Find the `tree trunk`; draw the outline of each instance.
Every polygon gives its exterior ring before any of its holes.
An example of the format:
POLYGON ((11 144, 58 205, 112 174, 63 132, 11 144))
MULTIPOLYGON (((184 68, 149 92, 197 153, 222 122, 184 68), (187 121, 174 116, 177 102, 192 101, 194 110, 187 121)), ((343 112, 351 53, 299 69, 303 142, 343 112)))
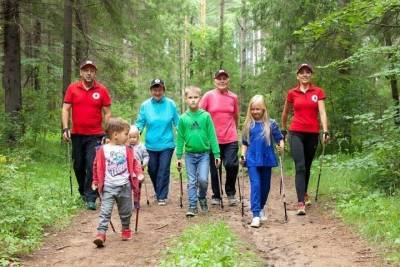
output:
MULTIPOLYGON (((389 79, 390 83, 392 98, 393 99, 396 106, 399 107, 397 110, 397 115, 395 120, 395 124, 400 125, 400 113, 399 101, 400 101, 399 97, 398 84, 397 79, 395 74, 393 74, 386 77, 389 79)), ((391 46, 393 45, 391 29, 387 28, 383 28, 383 34, 385 46, 391 46)), ((396 56, 393 52, 388 54, 389 68, 394 70, 396 61, 396 56)), ((389 14, 387 14, 383 17, 382 24, 388 24, 389 22, 389 14)))
POLYGON ((88 41, 86 35, 86 16, 82 15, 81 5, 81 1, 79 0, 75 0, 76 6, 75 10, 74 8, 75 14, 75 24, 79 31, 77 33, 76 31, 75 46, 75 65, 76 75, 79 76, 80 68, 80 63, 84 60, 88 58, 88 52, 89 46, 88 41))
MULTIPOLYGON (((15 0, 4 0, 3 4, 4 18, 4 58, 3 81, 3 85, 5 92, 5 112, 9 115, 13 122, 20 126, 22 125, 21 114, 20 114, 22 106, 21 79, 21 62, 20 39, 19 12, 19 1, 15 0)), ((12 132, 8 139, 11 141, 15 141, 17 137, 18 132, 12 132)))
POLYGON ((63 63, 63 97, 65 94, 66 89, 71 82, 71 70, 72 48, 72 8, 73 0, 64 0, 64 36, 63 63))
MULTIPOLYGON (((42 30, 41 23, 39 20, 35 19, 34 23, 33 36, 33 57, 37 59, 39 59, 40 55, 41 39, 42 30)), ((40 90, 39 70, 39 66, 36 64, 33 70, 33 86, 35 90, 40 90)))
POLYGON ((242 4, 241 9, 242 9, 240 23, 239 21, 240 33, 240 87, 240 108, 241 112, 245 112, 246 106, 246 100, 245 102, 246 97, 246 93, 244 83, 246 79, 246 63, 247 65, 246 58, 246 50, 247 22, 247 17, 245 5, 246 5, 246 0, 242 0, 241 3, 242 4))
POLYGON ((218 53, 220 58, 219 57, 220 64, 220 68, 224 67, 223 66, 223 59, 224 51, 223 47, 224 43, 224 6, 225 2, 224 0, 220 0, 220 16, 219 35, 219 49, 218 53))

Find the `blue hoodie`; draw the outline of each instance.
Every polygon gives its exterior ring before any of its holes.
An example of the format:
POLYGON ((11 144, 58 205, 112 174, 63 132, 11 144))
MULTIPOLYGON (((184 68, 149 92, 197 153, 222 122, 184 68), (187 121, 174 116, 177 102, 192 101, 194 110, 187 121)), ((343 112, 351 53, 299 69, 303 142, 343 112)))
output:
POLYGON ((161 151, 175 147, 173 127, 177 128, 179 120, 179 114, 176 105, 172 99, 163 96, 158 102, 153 98, 148 99, 141 104, 137 120, 135 124, 141 132, 146 128, 145 145, 148 151, 161 151))

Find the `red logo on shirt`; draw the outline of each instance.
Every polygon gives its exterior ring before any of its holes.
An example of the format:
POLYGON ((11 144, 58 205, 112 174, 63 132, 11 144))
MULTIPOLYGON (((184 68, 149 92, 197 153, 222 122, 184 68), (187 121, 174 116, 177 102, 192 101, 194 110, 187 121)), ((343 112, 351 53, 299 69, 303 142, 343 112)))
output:
POLYGON ((93 93, 92 97, 94 97, 92 98, 96 100, 100 98, 100 95, 97 91, 96 93, 93 93))
POLYGON ((313 95, 312 94, 311 99, 313 102, 317 102, 318 100, 318 96, 317 95, 313 95))

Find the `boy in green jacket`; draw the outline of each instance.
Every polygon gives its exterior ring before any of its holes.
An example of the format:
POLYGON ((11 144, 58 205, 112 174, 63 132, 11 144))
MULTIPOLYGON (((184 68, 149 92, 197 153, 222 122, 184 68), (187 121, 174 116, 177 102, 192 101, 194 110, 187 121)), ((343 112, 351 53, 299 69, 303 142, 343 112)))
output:
POLYGON ((220 164, 220 152, 213 122, 209 113, 199 108, 199 104, 201 95, 201 91, 199 87, 190 86, 185 89, 185 100, 189 108, 180 118, 177 137, 177 166, 179 170, 182 165, 182 160, 183 150, 185 150, 185 161, 188 179, 187 189, 188 193, 188 210, 186 214, 187 217, 193 217, 198 213, 197 204, 198 199, 202 212, 208 212, 208 208, 206 196, 208 186, 209 156, 210 150, 214 155, 215 159, 215 164, 218 168, 220 164))

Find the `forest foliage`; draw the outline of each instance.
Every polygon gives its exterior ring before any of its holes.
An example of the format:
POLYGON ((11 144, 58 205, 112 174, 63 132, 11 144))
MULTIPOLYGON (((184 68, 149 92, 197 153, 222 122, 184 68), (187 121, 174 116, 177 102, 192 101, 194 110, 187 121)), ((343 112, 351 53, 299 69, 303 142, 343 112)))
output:
MULTIPOLYGON (((325 89, 327 96, 326 103, 332 140, 327 148, 331 166, 349 169, 365 169, 368 174, 358 182, 367 190, 378 191, 388 197, 394 196, 399 192, 400 184, 399 164, 400 152, 398 77, 400 73, 399 52, 400 0, 331 0, 321 1, 299 0, 208 0, 128 0, 122 1, 100 0, 26 0, 22 1, 2 0, 2 5, 3 47, 0 51, 4 59, 0 66, 3 81, 0 97, 5 100, 0 102, 0 158, 7 157, 6 165, 0 173, 0 181, 5 181, 17 171, 13 167, 35 159, 33 152, 60 134, 60 110, 65 79, 78 79, 80 61, 88 58, 94 60, 99 68, 97 79, 109 88, 113 99, 112 114, 132 121, 135 117, 140 103, 149 96, 148 86, 151 79, 157 77, 166 80, 166 94, 175 100, 181 110, 185 109, 181 96, 183 87, 190 84, 199 85, 204 91, 211 89, 213 73, 222 66, 230 72, 231 89, 239 95, 242 112, 253 94, 266 95, 271 116, 279 121, 286 92, 296 84, 295 71, 298 62, 310 62, 315 68, 314 82, 325 89), (65 77, 66 69, 64 49, 67 45, 64 26, 69 23, 64 12, 68 5, 72 6, 71 37, 71 77, 65 77), (33 157, 20 160, 21 149, 30 151, 33 157)), ((0 193, 0 198, 8 199, 13 191, 7 185, 0 193)))

